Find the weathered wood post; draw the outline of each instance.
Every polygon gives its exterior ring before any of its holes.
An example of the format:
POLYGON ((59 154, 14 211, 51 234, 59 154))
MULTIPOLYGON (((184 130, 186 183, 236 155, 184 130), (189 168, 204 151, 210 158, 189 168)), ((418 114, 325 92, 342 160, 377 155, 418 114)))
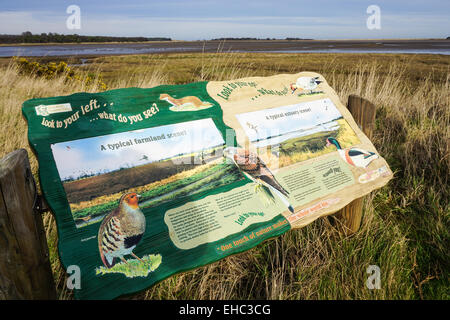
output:
MULTIPOLYGON (((347 107, 352 115, 355 121, 367 137, 371 140, 375 122, 376 108, 374 104, 359 96, 355 95, 349 95, 347 107)), ((344 228, 344 232, 349 235, 358 231, 361 223, 364 197, 354 200, 345 207, 336 213, 336 217, 341 221, 344 228)))
POLYGON ((23 148, 10 153, 0 160, 0 299, 56 299, 56 292, 49 259, 48 248, 42 218, 37 208, 39 199, 30 167, 27 151, 23 148))

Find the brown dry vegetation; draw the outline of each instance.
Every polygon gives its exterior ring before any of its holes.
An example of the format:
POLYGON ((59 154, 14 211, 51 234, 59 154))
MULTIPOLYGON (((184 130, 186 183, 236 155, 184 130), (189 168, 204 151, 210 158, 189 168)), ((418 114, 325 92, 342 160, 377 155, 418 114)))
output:
MULTIPOLYGON (((395 178, 388 185, 367 198, 361 230, 350 238, 336 231, 334 219, 320 219, 302 229, 288 232, 280 237, 265 242, 252 250, 195 270, 174 276, 139 294, 133 298, 158 299, 436 299, 449 299, 449 279, 450 261, 448 253, 449 233, 449 197, 450 85, 449 76, 450 56, 428 55, 346 54, 220 54, 181 54, 101 57, 94 59, 85 72, 93 74, 101 72, 109 88, 136 86, 141 87, 205 80, 223 80, 248 76, 258 76, 305 71, 314 71, 322 74, 345 103, 349 94, 357 94, 372 101, 378 108, 373 143, 395 172, 395 178), (368 265, 378 265, 381 270, 381 290, 368 290, 365 285, 368 265)), ((31 98, 61 95, 82 91, 94 92, 100 89, 94 84, 89 86, 67 83, 62 79, 47 80, 19 75, 16 69, 3 60, 0 75, 0 157, 17 148, 29 149, 26 134, 26 124, 20 110, 22 102, 31 98)), ((54 273, 61 299, 71 298, 71 294, 64 287, 65 273, 60 266, 56 251, 57 235, 53 216, 47 213, 44 218, 54 273)), ((33 171, 36 175, 37 162, 30 152, 33 171)))
MULTIPOLYGON (((145 191, 154 189, 161 186, 167 185, 173 182, 177 181, 204 171, 218 163, 217 161, 202 165, 194 165, 186 166, 184 170, 165 177, 160 176, 159 180, 154 179, 153 176, 143 180, 144 185, 137 183, 141 181, 134 180, 125 172, 121 175, 119 170, 118 181, 129 179, 132 180, 127 180, 126 189, 120 188, 120 192, 115 191, 116 189, 114 188, 104 192, 101 192, 92 200, 85 201, 81 200, 77 203, 70 203, 71 211, 75 211, 87 208, 94 205, 97 205, 119 200, 124 193, 131 192, 135 192, 139 194, 145 191), (152 180, 154 182, 147 183, 152 180)), ((101 176, 93 177, 94 181, 90 184, 94 185, 94 189, 102 187, 103 176, 107 176, 103 175, 101 176), (98 178, 98 180, 94 179, 98 178)), ((76 190, 84 191, 79 184, 76 190)), ((150 175, 152 171, 146 171, 145 174, 150 175)), ((134 168, 128 169, 133 171, 134 168)), ((87 180, 88 179, 84 179, 80 181, 87 180)))
POLYGON ((111 194, 128 189, 132 187, 138 187, 160 180, 165 179, 171 176, 193 168, 197 166, 194 162, 193 157, 187 157, 180 160, 180 164, 174 165, 171 160, 152 163, 131 168, 127 168, 95 176, 89 177, 74 181, 65 182, 64 186, 69 202, 74 203, 90 200, 106 194, 111 194))

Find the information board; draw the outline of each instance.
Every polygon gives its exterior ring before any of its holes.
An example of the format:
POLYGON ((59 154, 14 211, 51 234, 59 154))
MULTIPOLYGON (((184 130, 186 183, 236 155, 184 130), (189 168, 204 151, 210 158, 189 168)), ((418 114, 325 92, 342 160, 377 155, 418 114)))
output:
POLYGON ((174 274, 196 268, 254 247, 266 239, 280 235, 292 228, 301 227, 322 216, 335 212, 354 200, 386 184, 393 177, 389 166, 362 132, 336 94, 320 74, 305 72, 299 74, 249 78, 219 82, 201 82, 182 85, 165 85, 147 89, 129 88, 96 93, 78 93, 68 96, 27 100, 23 106, 23 113, 28 122, 30 145, 37 154, 42 192, 56 218, 59 239, 58 246, 61 262, 65 268, 74 265, 81 269, 81 287, 74 290, 76 299, 110 299, 142 290, 174 274))

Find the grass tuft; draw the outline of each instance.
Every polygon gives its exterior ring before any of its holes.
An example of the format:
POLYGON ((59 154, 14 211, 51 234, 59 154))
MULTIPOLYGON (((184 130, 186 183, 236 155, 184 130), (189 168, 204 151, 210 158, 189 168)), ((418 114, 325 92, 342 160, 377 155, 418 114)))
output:
POLYGON ((102 275, 114 273, 122 274, 126 276, 127 278, 144 277, 148 276, 149 273, 154 271, 158 268, 162 261, 162 256, 158 254, 159 255, 148 255, 141 257, 144 263, 136 259, 131 259, 127 260, 127 263, 121 262, 116 264, 112 267, 108 268, 101 266, 96 269, 96 275, 102 275))
POLYGON ((266 207, 275 203, 275 199, 269 188, 259 183, 255 183, 254 189, 254 193, 257 194, 266 207))

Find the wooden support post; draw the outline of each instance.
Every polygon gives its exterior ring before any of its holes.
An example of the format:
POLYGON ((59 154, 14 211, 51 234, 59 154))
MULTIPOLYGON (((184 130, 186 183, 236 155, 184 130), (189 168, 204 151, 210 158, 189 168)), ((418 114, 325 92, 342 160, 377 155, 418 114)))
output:
POLYGON ((50 264, 45 232, 41 215, 36 209, 38 199, 35 183, 32 174, 26 149, 20 149, 9 154, 0 160, 0 300, 5 299, 56 299, 56 292, 50 264))
MULTIPOLYGON (((376 107, 370 102, 356 95, 349 95, 347 107, 352 115, 355 121, 367 137, 371 140, 375 122, 376 107)), ((362 213, 364 197, 354 200, 341 210, 337 212, 336 217, 341 221, 344 228, 344 232, 348 235, 355 233, 359 230, 362 218, 362 213)))

